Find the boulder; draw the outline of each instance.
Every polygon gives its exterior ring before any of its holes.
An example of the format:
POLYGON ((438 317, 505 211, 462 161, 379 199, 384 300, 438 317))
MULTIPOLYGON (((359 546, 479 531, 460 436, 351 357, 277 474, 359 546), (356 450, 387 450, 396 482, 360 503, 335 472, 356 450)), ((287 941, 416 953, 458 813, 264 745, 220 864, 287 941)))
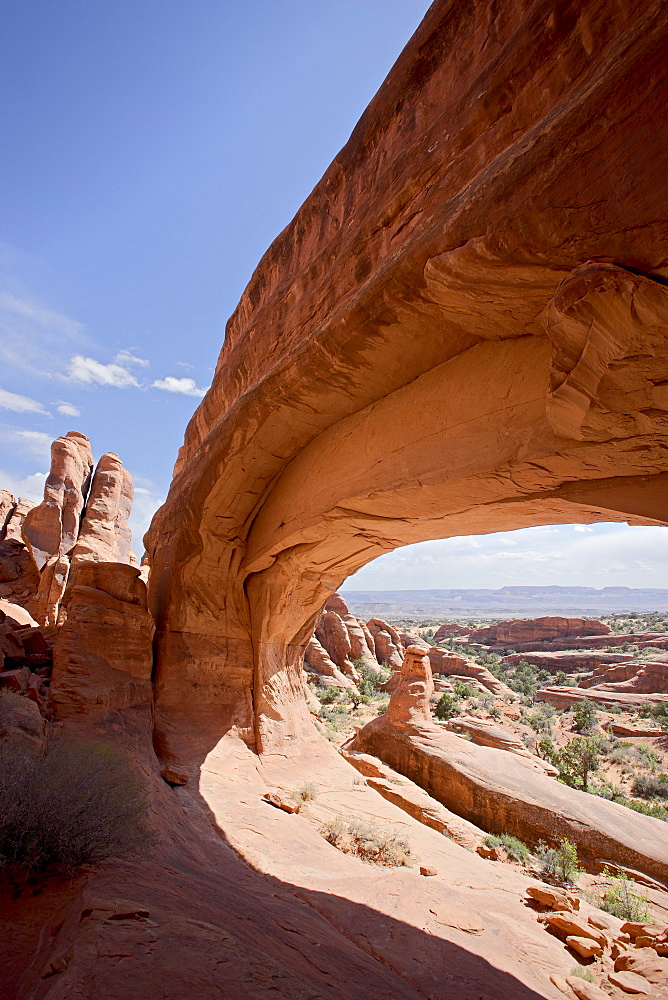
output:
POLYGON ((542 905, 552 910, 577 911, 580 907, 580 900, 578 896, 565 890, 554 889, 542 884, 528 887, 527 894, 530 898, 542 905))
POLYGON ((651 986, 647 980, 633 972, 623 971, 612 971, 608 976, 610 983, 626 993, 634 995, 652 996, 654 992, 651 986))
POLYGON ((572 949, 581 957, 588 959, 598 957, 603 954, 603 949, 600 944, 590 938, 581 937, 576 935, 570 935, 566 937, 566 944, 572 949))

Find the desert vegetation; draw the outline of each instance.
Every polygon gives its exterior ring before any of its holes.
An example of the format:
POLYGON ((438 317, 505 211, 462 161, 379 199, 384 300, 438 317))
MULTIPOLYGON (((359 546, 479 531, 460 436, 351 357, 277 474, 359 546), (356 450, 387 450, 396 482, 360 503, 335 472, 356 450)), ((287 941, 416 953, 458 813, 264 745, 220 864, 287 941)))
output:
MULTIPOLYGON (((50 868, 70 876, 85 866, 97 865, 109 858, 126 856, 149 846, 152 838, 146 820, 146 806, 142 789, 127 757, 110 746, 94 742, 72 743, 52 737, 43 749, 0 742, 0 868, 41 873, 50 868)), ((7 711, 7 706, 3 698, 0 703, 7 711)))

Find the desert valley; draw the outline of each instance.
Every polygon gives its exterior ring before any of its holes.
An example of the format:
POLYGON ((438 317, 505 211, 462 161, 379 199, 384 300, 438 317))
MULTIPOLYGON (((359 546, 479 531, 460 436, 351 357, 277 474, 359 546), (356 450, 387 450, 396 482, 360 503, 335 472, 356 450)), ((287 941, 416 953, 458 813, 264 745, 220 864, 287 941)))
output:
POLYGON ((668 529, 668 242, 665 122, 668 13, 659 1, 560 3, 436 0, 344 147, 290 224, 266 251, 230 321, 213 381, 185 431, 169 493, 142 542, 128 528, 136 487, 117 453, 94 458, 89 438, 77 429, 55 439, 41 503, 0 490, 0 1000, 257 1000, 276 996, 293 1000, 617 1000, 629 996, 668 998, 668 601, 659 589, 515 588, 439 592, 357 591, 345 581, 373 559, 414 542, 548 525, 619 523, 668 529))

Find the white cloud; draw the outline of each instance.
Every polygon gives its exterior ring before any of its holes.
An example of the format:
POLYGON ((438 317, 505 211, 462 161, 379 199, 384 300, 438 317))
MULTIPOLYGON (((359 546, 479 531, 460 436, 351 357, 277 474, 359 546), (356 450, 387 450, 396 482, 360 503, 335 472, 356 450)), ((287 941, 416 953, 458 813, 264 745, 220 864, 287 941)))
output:
POLYGON ((58 413, 64 416, 77 417, 81 416, 81 410, 73 404, 66 401, 60 401, 56 407, 58 413))
POLYGON ((153 387, 169 392, 195 397, 202 398, 208 390, 209 387, 202 388, 197 386, 193 378, 187 377, 177 378, 173 376, 167 376, 163 379, 157 380, 152 383, 153 387))
POLYGON ((52 415, 38 402, 29 397, 17 394, 6 390, 0 389, 0 408, 9 410, 16 413, 33 413, 48 416, 52 415))
POLYGON ((56 311, 43 306, 35 300, 26 296, 20 297, 7 292, 0 291, 0 311, 31 321, 44 328, 54 328, 69 336, 75 336, 82 330, 82 324, 56 311))
POLYGON ((33 377, 51 378, 61 366, 63 355, 67 356, 85 342, 82 324, 57 311, 45 306, 29 293, 22 290, 0 290, 0 365, 5 370, 12 370, 26 373, 33 377))
POLYGON ((5 426, 0 429, 0 439, 6 443, 16 452, 23 455, 27 454, 39 457, 50 462, 52 436, 46 433, 38 431, 18 429, 5 426))
POLYGON ((660 526, 630 526, 623 523, 600 523, 593 525, 562 525, 520 529, 513 532, 435 540, 402 547, 371 562, 346 582, 346 589, 357 590, 481 588, 496 589, 505 586, 542 585, 603 587, 624 586, 639 588, 666 588, 668 561, 668 529, 660 526), (515 544, 508 546, 509 537, 515 544))
POLYGON ((21 479, 4 472, 0 469, 0 489, 5 489, 17 497, 22 497, 37 503, 42 502, 44 486, 47 476, 46 472, 42 473, 38 472, 27 476, 21 479))
POLYGON ((118 365, 125 366, 132 364, 142 367, 146 367, 150 366, 150 362, 146 359, 141 358, 131 353, 131 351, 123 348, 116 356, 114 360, 118 365))
POLYGON ((140 383, 130 371, 122 365, 114 362, 108 364, 104 364, 92 358, 77 354, 70 359, 67 376, 68 380, 89 384, 96 384, 121 388, 139 387, 140 383))

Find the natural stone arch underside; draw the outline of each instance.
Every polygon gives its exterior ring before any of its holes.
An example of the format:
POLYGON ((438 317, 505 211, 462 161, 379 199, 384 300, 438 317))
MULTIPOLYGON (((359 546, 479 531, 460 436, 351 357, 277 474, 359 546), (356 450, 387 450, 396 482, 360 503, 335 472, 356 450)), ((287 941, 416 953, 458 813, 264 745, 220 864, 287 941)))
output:
POLYGON ((477 4, 435 3, 346 145, 293 221, 262 259, 230 323, 212 387, 190 423, 167 502, 149 532, 151 602, 158 625, 156 696, 157 744, 167 757, 191 753, 194 731, 205 745, 233 726, 260 749, 277 748, 308 730, 298 665, 318 608, 351 572, 383 552, 415 540, 549 523, 607 520, 660 524, 668 522, 668 261, 665 33, 668 13, 660 2, 609 5, 518 0, 497 16, 492 0, 477 4))

